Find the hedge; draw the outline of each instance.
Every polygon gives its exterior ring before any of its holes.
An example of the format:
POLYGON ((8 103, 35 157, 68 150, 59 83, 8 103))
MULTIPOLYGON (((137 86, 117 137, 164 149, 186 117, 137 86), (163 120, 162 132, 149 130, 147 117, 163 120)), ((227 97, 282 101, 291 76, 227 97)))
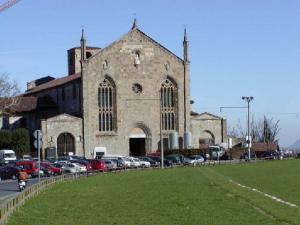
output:
POLYGON ((20 128, 13 131, 7 130, 0 130, 0 149, 11 149, 15 151, 17 156, 21 156, 30 152, 30 138, 28 130, 24 128, 20 128))

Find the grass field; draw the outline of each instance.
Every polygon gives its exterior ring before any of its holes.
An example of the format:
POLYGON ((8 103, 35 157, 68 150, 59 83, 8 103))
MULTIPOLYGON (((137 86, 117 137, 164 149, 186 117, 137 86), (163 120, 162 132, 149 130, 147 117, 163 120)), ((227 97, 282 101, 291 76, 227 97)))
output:
POLYGON ((7 225, 91 225, 97 224, 116 225, 146 225, 150 224, 169 225, 255 225, 300 224, 300 160, 287 160, 261 163, 187 168, 182 168, 159 170, 135 171, 118 174, 106 174, 74 181, 63 182, 51 187, 37 197, 30 200, 9 219, 7 225), (255 188, 260 191, 297 205, 296 207, 292 207, 244 187, 245 186, 255 188), (240 187, 237 183, 244 185, 240 187))

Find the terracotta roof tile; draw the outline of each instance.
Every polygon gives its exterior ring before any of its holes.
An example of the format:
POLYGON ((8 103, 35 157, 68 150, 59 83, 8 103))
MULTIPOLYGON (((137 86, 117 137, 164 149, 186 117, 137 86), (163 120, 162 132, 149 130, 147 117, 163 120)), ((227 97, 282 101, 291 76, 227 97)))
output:
POLYGON ((253 143, 252 145, 252 149, 253 147, 254 151, 261 151, 272 150, 276 151, 277 149, 277 143, 273 142, 269 143, 262 142, 258 142, 260 143, 253 143))
MULTIPOLYGON (((17 105, 13 106, 9 109, 9 111, 14 112, 20 113, 21 112, 29 112, 35 110, 37 106, 38 98, 33 96, 20 96, 17 105)), ((0 99, 0 105, 2 105, 6 104, 9 100, 5 99, 0 99)))
POLYGON ((38 92, 48 89, 52 88, 57 87, 75 80, 81 78, 81 73, 76 73, 71 75, 59 78, 56 79, 40 85, 35 87, 34 88, 27 91, 23 94, 24 96, 38 92))

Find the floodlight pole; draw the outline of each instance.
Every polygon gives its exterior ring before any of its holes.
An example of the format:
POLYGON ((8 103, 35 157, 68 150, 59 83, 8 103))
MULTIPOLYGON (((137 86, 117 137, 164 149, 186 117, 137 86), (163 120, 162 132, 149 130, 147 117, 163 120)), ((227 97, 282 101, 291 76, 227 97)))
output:
POLYGON ((246 140, 248 151, 248 157, 250 163, 251 158, 250 145, 251 141, 250 140, 250 102, 255 98, 251 96, 249 97, 244 97, 243 95, 242 99, 246 101, 248 105, 247 121, 247 136, 246 140))

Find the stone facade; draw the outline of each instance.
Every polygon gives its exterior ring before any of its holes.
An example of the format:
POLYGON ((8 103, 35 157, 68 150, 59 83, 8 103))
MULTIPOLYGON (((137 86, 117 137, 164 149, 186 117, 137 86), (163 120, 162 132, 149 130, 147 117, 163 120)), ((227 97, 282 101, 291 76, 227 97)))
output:
MULTIPOLYGON (((177 105, 178 107, 177 126, 176 130, 182 138, 184 130, 184 111, 189 112, 190 108, 189 104, 190 100, 189 91, 189 73, 186 77, 187 89, 186 102, 188 103, 184 108, 184 65, 183 60, 176 56, 153 40, 138 29, 133 29, 120 39, 87 60, 83 62, 82 80, 83 94, 84 144, 86 151, 93 151, 95 146, 102 146, 106 147, 109 154, 129 154, 129 141, 132 130, 139 128, 143 130, 146 135, 146 152, 154 151, 159 148, 160 132, 160 90, 162 82, 167 78, 173 81, 176 85, 178 90, 177 105), (98 114, 99 116, 98 97, 98 89, 99 83, 105 79, 105 77, 109 77, 114 83, 116 88, 116 104, 117 110, 116 114, 117 122, 115 131, 110 133, 101 133, 99 130, 98 114), (142 91, 138 94, 133 91, 133 84, 138 84, 142 87, 142 91), (139 65, 135 64, 136 51, 139 55, 139 65)), ((188 128, 190 125, 190 117, 188 112, 186 120, 188 128)), ((168 132, 164 132, 163 135, 168 138, 168 132)))
POLYGON ((35 86, 31 86, 23 95, 27 98, 33 98, 37 100, 37 105, 22 115, 29 119, 27 125, 31 130, 40 128, 43 132, 43 156, 45 156, 45 148, 56 147, 58 155, 66 154, 70 151, 77 155, 83 155, 88 158, 92 157, 94 149, 98 147, 106 147, 107 154, 140 155, 160 149, 160 137, 162 133, 163 146, 167 148, 170 133, 177 133, 180 148, 183 148, 184 139, 191 130, 193 142, 189 147, 199 148, 199 139, 207 139, 207 135, 211 134, 215 144, 226 142, 226 120, 209 114, 203 114, 190 117, 190 81, 188 51, 188 40, 185 32, 183 44, 183 60, 145 34, 134 24, 131 30, 122 37, 105 48, 86 47, 84 32, 81 39, 81 46, 68 50, 68 61, 69 75, 64 77, 53 80, 46 77, 49 81, 45 79, 34 81, 35 86))
POLYGON ((72 116, 67 114, 60 114, 60 115, 47 119, 41 121, 41 129, 43 132, 43 146, 42 155, 45 156, 45 149, 49 147, 57 147, 58 143, 57 142, 59 136, 65 133, 70 134, 74 139, 74 148, 75 146, 74 153, 77 155, 84 155, 83 145, 82 130, 82 119, 77 117, 72 116))
POLYGON ((218 145, 228 142, 227 137, 227 123, 226 119, 213 115, 209 113, 203 113, 201 114, 197 114, 192 116, 191 119, 191 131, 193 135, 193 140, 194 148, 199 148, 199 144, 218 145))

